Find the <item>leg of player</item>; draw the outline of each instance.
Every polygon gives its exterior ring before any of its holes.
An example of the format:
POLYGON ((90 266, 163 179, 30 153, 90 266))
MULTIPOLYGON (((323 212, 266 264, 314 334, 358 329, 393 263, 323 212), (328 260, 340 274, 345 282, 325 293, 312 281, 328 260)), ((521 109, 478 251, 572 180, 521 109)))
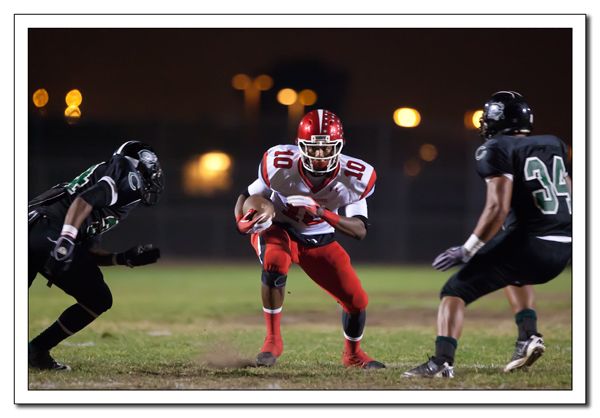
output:
POLYGON ((77 303, 66 309, 55 322, 29 342, 29 366, 40 369, 63 370, 70 370, 70 366, 54 361, 49 351, 65 339, 81 330, 92 322, 101 314, 112 307, 112 294, 103 279, 102 274, 97 266, 92 263, 79 263, 72 267, 65 276, 57 279, 54 283, 64 291, 76 299, 77 303))
POLYGON ((277 272, 270 272, 262 271, 263 283, 261 289, 261 294, 263 305, 263 313, 266 329, 266 336, 262 347, 257 357, 256 362, 257 366, 271 366, 275 364, 276 360, 283 352, 283 342, 280 329, 280 324, 285 292, 285 278, 288 276, 277 272), (275 286, 277 284, 283 282, 283 285, 275 286))
POLYGON ((366 320, 366 309, 368 302, 368 297, 351 265, 349 256, 346 252, 336 241, 323 247, 311 248, 305 248, 300 251, 299 258, 299 264, 311 279, 333 296, 343 308, 342 322, 344 337, 344 349, 342 357, 342 364, 347 367, 356 367, 366 369, 378 369, 385 368, 384 364, 369 357, 360 347, 366 320))
POLYGON ((266 329, 266 336, 262 347, 256 359, 256 365, 269 367, 275 365, 277 358, 283 353, 283 342, 280 329, 280 325, 288 270, 292 262, 292 243, 286 232, 280 228, 276 226, 261 234, 252 234, 251 242, 263 267, 261 277, 262 284, 261 289, 261 295, 263 306, 263 313, 266 329))
POLYGON ((437 323, 437 336, 435 342, 435 355, 426 362, 404 373, 403 377, 435 377, 454 378, 454 373, 453 365, 455 353, 462 330, 464 321, 465 301, 458 296, 443 296, 438 308, 437 323))
POLYGON ((515 345, 515 350, 511 359, 504 369, 505 373, 520 369, 526 369, 534 363, 544 353, 545 349, 544 342, 541 335, 537 330, 537 315, 534 309, 535 293, 532 285, 519 286, 508 286, 503 289, 508 299, 515 317, 515 321, 518 328, 518 336, 515 345))

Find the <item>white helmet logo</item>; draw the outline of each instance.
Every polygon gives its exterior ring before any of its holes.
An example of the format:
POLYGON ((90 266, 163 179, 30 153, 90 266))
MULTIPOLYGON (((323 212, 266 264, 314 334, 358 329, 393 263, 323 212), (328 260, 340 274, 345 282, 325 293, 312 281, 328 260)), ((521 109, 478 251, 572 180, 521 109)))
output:
POLYGON ((504 104, 499 102, 494 102, 489 105, 487 112, 487 118, 490 119, 497 121, 503 118, 504 116, 504 104))

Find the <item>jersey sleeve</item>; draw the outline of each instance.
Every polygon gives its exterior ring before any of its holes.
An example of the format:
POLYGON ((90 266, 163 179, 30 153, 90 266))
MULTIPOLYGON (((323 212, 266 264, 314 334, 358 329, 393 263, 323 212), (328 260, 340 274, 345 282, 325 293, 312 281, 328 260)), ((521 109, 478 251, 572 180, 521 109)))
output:
POLYGON ((264 154, 259 165, 258 172, 258 177, 267 189, 274 189, 274 184, 278 184, 280 180, 284 179, 293 167, 297 159, 297 151, 293 148, 297 148, 289 145, 277 145, 267 150, 264 154))
POLYGON ((248 195, 256 195, 258 194, 263 196, 264 197, 269 198, 271 194, 271 188, 267 187, 263 180, 261 178, 257 178, 253 183, 249 185, 247 189, 248 195))
POLYGON ((349 217, 360 216, 365 217, 363 218, 368 218, 368 211, 366 198, 358 201, 345 206, 344 211, 345 209, 345 216, 349 217))
POLYGON ((506 175, 512 177, 514 171, 507 151, 496 142, 494 143, 487 143, 479 147, 475 152, 476 168, 479 175, 484 179, 490 177, 506 175))
POLYGON ((142 181, 138 172, 127 159, 121 156, 114 156, 108 163, 103 173, 96 179, 96 183, 79 196, 95 208, 99 208, 112 206, 119 202, 127 204, 140 198, 143 185, 142 181))
POLYGON ((373 166, 361 160, 346 158, 342 162, 342 168, 340 174, 346 183, 350 191, 350 203, 358 202, 371 196, 374 192, 377 178, 377 174, 373 166))

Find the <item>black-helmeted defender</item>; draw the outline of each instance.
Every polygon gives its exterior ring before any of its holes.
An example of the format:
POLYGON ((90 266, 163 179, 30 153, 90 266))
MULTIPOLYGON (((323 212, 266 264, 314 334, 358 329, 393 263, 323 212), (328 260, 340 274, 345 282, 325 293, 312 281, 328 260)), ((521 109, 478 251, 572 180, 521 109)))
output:
POLYGON ((55 361, 50 354, 50 350, 63 340, 84 328, 112 306, 112 295, 98 266, 124 265, 132 267, 155 263, 160 256, 160 250, 150 245, 140 245, 121 253, 112 253, 98 247, 100 236, 121 222, 140 204, 152 206, 157 203, 164 189, 164 175, 157 156, 151 146, 138 141, 127 141, 118 148, 109 160, 93 165, 69 182, 58 184, 29 202, 28 282, 30 287, 39 272, 48 280, 48 285, 55 285, 74 298, 78 302, 65 310, 54 323, 29 342, 29 365, 34 368, 56 370, 70 370, 69 366, 55 361))
POLYGON ((437 321, 438 327, 435 345, 435 355, 426 362, 404 373, 405 377, 454 377, 454 354, 462 331, 465 307, 482 296, 503 288, 515 315, 518 332, 515 350, 512 358, 504 368, 505 372, 528 368, 545 352, 544 342, 537 329, 537 315, 534 309, 535 296, 532 285, 546 283, 561 273, 571 259, 571 181, 566 168, 567 148, 563 141, 553 135, 532 135, 533 113, 521 94, 513 91, 499 91, 485 104, 479 132, 486 142, 475 151, 476 169, 487 185, 486 203, 473 233, 463 245, 450 248, 434 259, 433 267, 442 271, 459 264, 467 263, 448 280, 442 289, 437 321))

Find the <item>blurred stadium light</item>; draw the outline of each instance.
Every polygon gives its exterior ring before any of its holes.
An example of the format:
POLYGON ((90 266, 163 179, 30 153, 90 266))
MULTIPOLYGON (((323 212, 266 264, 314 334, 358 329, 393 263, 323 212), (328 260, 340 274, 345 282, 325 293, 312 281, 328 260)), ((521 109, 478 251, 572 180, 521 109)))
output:
POLYGON ((471 130, 475 129, 479 129, 480 125, 479 121, 483 113, 483 110, 477 110, 473 111, 467 111, 464 116, 464 124, 466 128, 471 130))
POLYGON ((32 99, 35 107, 40 108, 46 106, 49 100, 49 95, 47 91, 43 88, 41 88, 36 90, 33 94, 32 99))
POLYGON ((421 164, 418 160, 417 160, 413 158, 407 160, 404 165, 404 171, 407 176, 412 177, 418 176, 422 169, 421 164))
POLYGON ((395 123, 399 126, 408 128, 412 128, 417 127, 420 123, 421 119, 421 115, 416 109, 410 108, 399 108, 394 111, 393 118, 395 123))
POLYGON ((300 91, 298 98, 298 99, 303 106, 310 106, 314 104, 317 100, 317 95, 313 90, 309 89, 303 89, 305 90, 300 91))
POLYGON ((77 107, 81 105, 82 101, 82 96, 81 92, 77 89, 72 89, 66 94, 65 99, 67 106, 73 106, 77 107))
POLYGON ((437 149, 434 145, 430 144, 422 144, 419 150, 419 155, 421 159, 427 162, 430 162, 436 159, 438 155, 438 153, 437 149))
POLYGON ((226 191, 231 187, 232 181, 231 175, 232 159, 228 154, 218 151, 213 151, 195 157, 186 164, 184 170, 183 188, 185 193, 189 195, 198 195, 209 196, 219 191, 226 191))
POLYGON ((286 106, 290 106, 296 102, 298 97, 298 95, 296 91, 290 88, 284 88, 279 91, 277 95, 277 99, 279 103, 286 106))
POLYGON ((232 85, 234 89, 244 91, 244 103, 246 114, 252 118, 256 117, 260 102, 260 92, 269 90, 273 85, 273 80, 270 76, 263 74, 253 79, 248 75, 240 73, 235 75, 232 79, 232 85))

